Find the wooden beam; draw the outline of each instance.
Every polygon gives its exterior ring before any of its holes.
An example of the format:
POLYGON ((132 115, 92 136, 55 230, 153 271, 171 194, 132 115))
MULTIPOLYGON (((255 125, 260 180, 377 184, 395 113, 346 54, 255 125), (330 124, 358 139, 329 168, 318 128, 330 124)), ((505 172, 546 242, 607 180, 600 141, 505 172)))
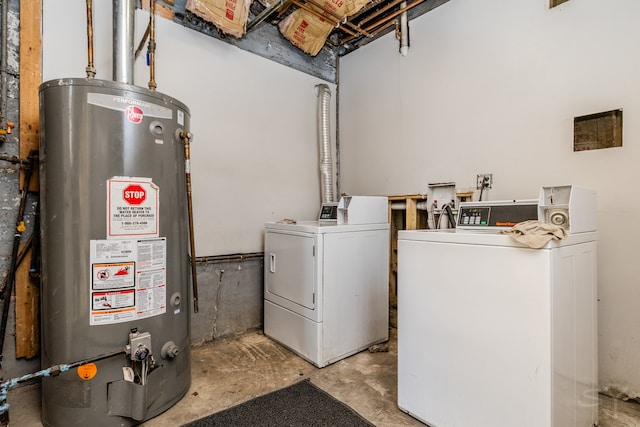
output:
MULTIPOLYGON (((20 0, 20 14, 22 18, 20 22, 20 113, 19 128, 20 158, 27 158, 32 150, 38 150, 39 144, 39 96, 38 91, 42 78, 42 43, 41 36, 42 0, 20 0)), ((16 272, 15 292, 16 296, 16 358, 24 357, 29 359, 39 354, 39 287, 31 281, 28 274, 32 255, 28 254, 16 272)), ((39 187, 37 164, 31 178, 30 191, 37 191, 39 187)), ((25 174, 21 174, 23 183, 25 174)))
MULTIPOLYGON (((42 52, 41 29, 42 0, 20 0, 20 14, 22 18, 20 24, 20 120, 19 124, 20 158, 27 158, 31 150, 37 150, 39 145, 39 106, 38 89, 42 79, 42 52)), ((38 190, 38 174, 35 170, 31 180, 30 190, 38 190)))
POLYGON ((29 359, 38 355, 40 342, 39 337, 39 304, 40 294, 38 286, 33 285, 29 276, 31 253, 30 249, 27 255, 18 268, 16 272, 15 306, 16 314, 16 341, 15 345, 16 351, 15 357, 19 359, 23 357, 29 359))

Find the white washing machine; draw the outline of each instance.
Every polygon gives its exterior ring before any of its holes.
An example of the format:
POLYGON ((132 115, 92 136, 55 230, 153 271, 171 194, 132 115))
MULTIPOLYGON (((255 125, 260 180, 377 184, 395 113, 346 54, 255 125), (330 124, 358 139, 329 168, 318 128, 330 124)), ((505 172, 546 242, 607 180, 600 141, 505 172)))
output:
POLYGON ((501 427, 591 426, 597 424, 597 319, 596 232, 570 233, 565 240, 548 242, 542 249, 532 249, 515 242, 510 236, 493 230, 453 230, 438 231, 400 231, 398 241, 398 404, 400 409, 429 425, 440 427, 501 427))
POLYGON ((267 223, 265 229, 264 330, 266 335, 282 344, 317 366, 322 367, 358 352, 371 345, 388 340, 388 279, 389 223, 345 225, 326 225, 313 220, 295 224, 267 223))

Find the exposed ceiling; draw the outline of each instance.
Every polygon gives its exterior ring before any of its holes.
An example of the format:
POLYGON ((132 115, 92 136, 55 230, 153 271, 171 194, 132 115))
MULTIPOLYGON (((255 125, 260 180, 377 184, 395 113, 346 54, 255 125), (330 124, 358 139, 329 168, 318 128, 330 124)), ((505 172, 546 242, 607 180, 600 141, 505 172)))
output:
POLYGON ((439 6, 449 0, 371 0, 367 2, 358 10, 349 16, 341 18, 330 6, 340 0, 327 1, 323 0, 280 0, 267 7, 256 1, 253 2, 251 10, 254 14, 255 18, 247 23, 247 32, 264 19, 276 26, 287 16, 297 10, 302 10, 329 22, 334 28, 326 39, 325 46, 336 51, 339 57, 347 54, 391 31, 395 31, 399 38, 400 30, 400 16, 405 12, 410 20, 439 6))
POLYGON ((250 5, 246 27, 241 35, 234 36, 226 33, 209 20, 203 18, 185 7, 190 2, 219 0, 174 0, 163 0, 165 8, 171 9, 173 20, 189 28, 221 40, 245 50, 331 82, 337 83, 337 67, 338 59, 393 31, 398 35, 400 17, 405 11, 409 21, 442 5, 450 0, 388 0, 247 0, 250 5), (282 23, 295 14, 303 11, 314 15, 330 23, 329 27, 316 54, 312 55, 295 45, 282 34, 282 23), (345 18, 338 18, 331 9, 333 4, 340 4, 349 1, 357 4, 345 18))

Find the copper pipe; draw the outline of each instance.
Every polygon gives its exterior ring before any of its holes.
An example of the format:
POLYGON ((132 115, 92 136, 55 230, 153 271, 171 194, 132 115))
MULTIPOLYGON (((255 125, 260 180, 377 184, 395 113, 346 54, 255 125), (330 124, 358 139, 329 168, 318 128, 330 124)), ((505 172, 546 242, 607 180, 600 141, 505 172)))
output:
MULTIPOLYGON (((322 5, 317 2, 313 0, 307 0, 307 2, 323 10, 331 16, 338 21, 342 22, 343 18, 330 11, 325 9, 322 5)), ((371 34, 368 33, 361 29, 359 25, 355 25, 347 20, 343 22, 344 25, 348 25, 349 27, 365 37, 371 37, 371 34)), ((343 27, 342 29, 346 31, 343 27)))
POLYGON ((399 32, 398 28, 399 26, 398 21, 394 21, 396 20, 388 22, 386 24, 379 28, 374 31, 373 34, 375 36, 379 34, 379 33, 392 26, 396 26, 395 31, 397 33, 399 32))
POLYGON ((392 8, 398 5, 404 1, 405 0, 395 0, 395 1, 387 5, 381 9, 368 16, 359 22, 361 26, 365 24, 367 22, 383 13, 392 8))
MULTIPOLYGON (((370 25, 363 30, 370 31, 375 28, 382 24, 386 23, 397 16, 409 10, 423 2, 425 0, 417 0, 409 6, 401 9, 375 23, 370 25)), ((378 29, 373 32, 374 36, 384 29, 388 28, 392 24, 388 24, 378 29)), ((356 38, 352 36, 341 40, 341 43, 346 43, 356 38)), ((387 9, 407 0, 396 0, 393 4, 388 6, 387 9)))
POLYGON ((191 182, 190 161, 190 141, 192 137, 192 133, 183 131, 179 133, 184 145, 185 167, 186 187, 189 227, 190 251, 192 278, 194 313, 198 313, 199 309, 198 304, 198 297, 197 274, 196 267, 195 244, 195 240, 193 219, 192 196, 191 182))
POLYGON ((136 59, 140 56, 139 55, 144 47, 145 43, 146 43, 149 36, 150 30, 150 24, 147 25, 147 26, 144 34, 134 54, 134 58, 136 59))
POLYGON ((94 65, 93 39, 92 6, 92 0, 86 0, 87 29, 88 47, 88 64, 86 68, 87 78, 92 78, 96 76, 96 71, 94 65))
POLYGON ((368 31, 378 26, 379 25, 389 21, 392 19, 405 12, 422 3, 425 0, 417 0, 409 6, 406 7, 399 10, 377 22, 365 28, 368 31))
POLYGON ((6 128, 0 128, 0 136, 3 136, 8 134, 12 134, 12 130, 15 126, 15 123, 10 121, 7 121, 6 124, 6 128))
MULTIPOLYGON (((371 32, 371 37, 376 37, 379 33, 392 26, 396 26, 396 34, 398 31, 398 27, 399 25, 397 21, 390 21, 381 27, 377 29, 372 33, 371 32)), ((346 43, 354 39, 356 37, 349 37, 340 41, 342 42, 340 43, 346 43)))
POLYGON ((339 24, 339 19, 333 18, 322 8, 320 8, 324 13, 318 11, 296 0, 292 0, 292 4, 293 4, 306 11, 314 15, 319 18, 326 20, 332 25, 337 27, 339 24))
POLYGON ((150 80, 148 86, 150 90, 155 90, 157 86, 155 79, 155 52, 156 48, 155 35, 155 0, 150 0, 150 22, 149 26, 150 30, 149 35, 149 39, 148 52, 149 56, 150 76, 150 80))

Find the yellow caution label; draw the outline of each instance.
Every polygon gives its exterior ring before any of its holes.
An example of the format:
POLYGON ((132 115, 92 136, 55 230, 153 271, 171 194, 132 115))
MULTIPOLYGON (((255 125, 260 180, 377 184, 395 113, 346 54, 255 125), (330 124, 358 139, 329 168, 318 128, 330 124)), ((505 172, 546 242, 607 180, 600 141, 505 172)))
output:
POLYGON ((84 380, 90 380, 96 376, 97 372, 97 366, 93 363, 90 363, 79 366, 77 369, 77 373, 80 378, 84 380))

